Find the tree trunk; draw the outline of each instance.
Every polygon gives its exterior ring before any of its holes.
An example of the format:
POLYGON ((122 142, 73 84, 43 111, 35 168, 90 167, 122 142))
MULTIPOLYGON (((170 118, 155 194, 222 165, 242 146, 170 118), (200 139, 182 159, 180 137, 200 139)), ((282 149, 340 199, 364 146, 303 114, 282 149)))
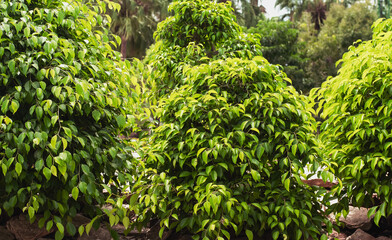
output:
POLYGON ((292 9, 290 12, 290 21, 293 22, 294 22, 294 12, 292 9))
POLYGON ((127 41, 128 41, 126 37, 124 36, 122 36, 121 39, 121 48, 122 60, 125 60, 127 57, 127 41))

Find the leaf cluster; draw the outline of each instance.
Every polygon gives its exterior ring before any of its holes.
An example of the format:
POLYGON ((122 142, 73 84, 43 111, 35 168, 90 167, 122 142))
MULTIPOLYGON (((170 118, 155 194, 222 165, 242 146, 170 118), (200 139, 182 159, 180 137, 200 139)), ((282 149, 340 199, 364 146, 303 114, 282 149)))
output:
POLYGON ((289 21, 265 20, 260 20, 255 27, 249 28, 247 32, 260 35, 260 44, 262 47, 262 54, 271 64, 278 64, 282 66, 284 71, 291 80, 294 87, 299 91, 307 91, 309 87, 304 80, 305 76, 305 72, 304 70, 306 61, 305 54, 305 44, 298 41, 299 30, 295 27, 293 23, 289 21))
MULTIPOLYGON (((318 150, 315 136, 316 124, 310 110, 312 106, 305 97, 300 95, 291 87, 287 87, 286 82, 290 81, 278 67, 269 63, 265 58, 258 56, 260 45, 244 41, 250 37, 239 32, 220 44, 217 38, 214 43, 190 42, 183 46, 177 43, 186 44, 185 39, 178 40, 165 32, 175 28, 164 29, 165 22, 155 35, 168 37, 158 42, 145 60, 152 74, 150 85, 156 84, 152 91, 159 91, 166 87, 155 99, 157 107, 153 109, 153 117, 160 120, 147 141, 145 152, 142 156, 145 168, 133 189, 135 193, 129 201, 141 226, 157 216, 161 225, 160 236, 167 229, 184 230, 192 233, 196 239, 228 239, 232 236, 244 233, 250 240, 255 235, 271 235, 275 239, 281 238, 298 239, 318 238, 321 234, 324 217, 321 212, 321 205, 317 199, 320 193, 301 182, 306 164, 318 164, 318 150), (211 45, 218 46, 216 55, 208 57, 211 45), (238 42, 238 46, 226 44, 238 42)), ((186 26, 193 16, 207 9, 221 8, 227 5, 202 0, 177 2, 171 7, 175 9, 174 19, 180 18, 185 14, 190 15, 182 23, 186 26)), ((218 17, 209 13, 204 21, 213 23, 218 17)), ((209 26, 201 25, 199 32, 209 32, 209 26)), ((228 17, 232 21, 226 25, 235 24, 233 17, 228 17)), ((227 9, 222 14, 232 14, 227 9)), ((169 26, 175 20, 168 19, 169 26)))
POLYGON ((187 46, 190 42, 194 42, 196 44, 202 44, 206 49, 211 50, 215 49, 215 44, 223 41, 234 36, 240 30, 239 25, 235 24, 235 16, 231 14, 232 10, 230 6, 230 2, 212 5, 205 1, 201 0, 197 0, 195 1, 176 1, 169 6, 169 10, 179 14, 169 17, 158 25, 158 28, 155 34, 156 41, 164 39, 172 43, 181 47, 187 46))
POLYGON ((177 1, 170 5, 169 10, 174 12, 174 16, 168 18, 158 25, 158 29, 155 34, 157 43, 151 47, 147 53, 144 63, 152 68, 150 74, 153 81, 149 81, 149 87, 155 97, 159 97, 170 92, 173 89, 184 84, 183 74, 182 72, 185 66, 193 66, 208 62, 212 60, 223 59, 233 57, 245 58, 249 59, 253 57, 261 54, 261 50, 258 38, 254 36, 243 33, 240 27, 235 21, 235 17, 232 13, 232 9, 229 2, 226 3, 212 4, 203 0, 191 1, 177 1))
MULTIPOLYGON (((0 6, 0 94, 0 162, 1 169, 0 180, 0 208, 10 215, 21 211, 27 212, 31 221, 38 220, 40 226, 50 230, 53 226, 57 227, 56 239, 62 238, 66 231, 73 236, 76 231, 71 219, 79 211, 93 216, 102 214, 98 207, 105 203, 109 195, 118 194, 125 179, 125 175, 133 169, 131 152, 117 136, 126 127, 132 104, 135 100, 135 93, 129 89, 130 85, 129 62, 121 62, 119 54, 111 49, 119 43, 107 32, 108 20, 103 14, 108 4, 102 1, 90 2, 90 6, 79 1, 46 1, 16 0, 14 1, 1 1, 0 6)), ((78 231, 83 234, 84 225, 78 231)), ((91 229, 92 223, 85 229, 91 229)))
POLYGON ((341 181, 341 185, 335 189, 335 195, 339 200, 334 206, 333 210, 347 215, 348 205, 373 207, 369 212, 369 216, 375 213, 375 222, 378 223, 381 218, 392 214, 391 201, 391 157, 392 145, 390 129, 392 124, 391 111, 392 102, 391 63, 392 49, 389 44, 392 39, 391 19, 385 20, 379 19, 373 26, 373 39, 351 47, 341 60, 342 66, 337 76, 328 80, 315 95, 320 98, 320 103, 323 109, 323 116, 325 120, 321 126, 322 136, 322 141, 326 143, 326 155, 330 162, 329 167, 341 181), (374 206, 373 193, 383 203, 379 206, 374 206))

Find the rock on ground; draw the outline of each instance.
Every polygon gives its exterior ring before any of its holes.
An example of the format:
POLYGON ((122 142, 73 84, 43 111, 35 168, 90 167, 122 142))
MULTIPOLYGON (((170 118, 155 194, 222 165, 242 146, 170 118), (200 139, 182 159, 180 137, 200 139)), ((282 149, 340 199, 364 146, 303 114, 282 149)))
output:
POLYGON ((328 237, 329 240, 334 240, 336 239, 341 240, 345 240, 348 236, 344 233, 338 233, 337 231, 333 230, 331 234, 328 237))
POLYGON ((22 214, 18 216, 12 217, 7 223, 7 229, 14 235, 17 240, 35 240, 46 236, 50 234, 50 232, 46 231, 47 230, 43 228, 39 228, 38 225, 37 221, 32 224, 30 224, 29 220, 28 220, 26 215, 22 214))
POLYGON ((88 236, 85 232, 82 236, 78 237, 78 240, 111 240, 112 238, 109 230, 105 228, 101 227, 96 230, 92 228, 88 236))
POLYGON ((346 239, 348 240, 373 240, 377 239, 375 238, 369 234, 360 229, 358 229, 353 233, 355 234, 353 234, 346 239))
POLYGON ((15 238, 13 234, 9 231, 7 230, 5 226, 0 226, 0 239, 3 240, 14 240, 15 238))
POLYGON ((348 229, 358 229, 358 228, 365 231, 371 230, 373 217, 369 218, 367 217, 368 209, 366 208, 360 207, 362 208, 357 208, 350 206, 349 208, 349 212, 345 219, 343 216, 339 218, 339 221, 343 222, 348 229))

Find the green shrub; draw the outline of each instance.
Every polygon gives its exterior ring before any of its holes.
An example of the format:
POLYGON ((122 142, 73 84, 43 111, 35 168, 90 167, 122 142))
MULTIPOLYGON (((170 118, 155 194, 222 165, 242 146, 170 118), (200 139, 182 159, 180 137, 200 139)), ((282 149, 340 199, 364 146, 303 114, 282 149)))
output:
POLYGON ((159 24, 157 32, 154 34, 157 43, 150 48, 144 61, 151 69, 150 75, 153 80, 150 87, 157 97, 167 94, 173 89, 184 84, 182 71, 186 65, 192 66, 209 62, 210 60, 223 59, 231 57, 250 58, 256 55, 261 55, 261 50, 259 44, 259 39, 243 33, 240 27, 235 21, 235 17, 232 13, 231 3, 212 4, 207 1, 198 0, 193 2, 187 1, 176 1, 170 5, 169 10, 176 13, 159 24))
POLYGON ((339 187, 335 189, 335 196, 338 200, 333 209, 337 212, 347 213, 349 203, 357 207, 365 206, 369 207, 375 204, 372 197, 375 192, 383 204, 373 207, 369 212, 369 216, 375 213, 375 220, 377 224, 381 216, 391 215, 392 209, 390 204, 392 199, 391 176, 392 166, 391 162, 392 154, 391 116, 392 104, 392 85, 391 78, 392 48, 389 44, 392 40, 392 20, 378 20, 373 26, 373 39, 359 44, 357 47, 352 46, 342 59, 343 64, 337 76, 326 81, 316 95, 321 98, 322 113, 325 120, 321 126, 322 138, 326 145, 326 153, 329 158, 330 163, 329 167, 342 182, 339 187))
POLYGON ((304 42, 299 43, 298 40, 299 30, 295 28, 294 24, 290 21, 266 20, 260 20, 255 27, 249 28, 247 32, 252 33, 259 34, 261 37, 260 43, 262 47, 263 56, 272 64, 278 64, 282 66, 285 72, 292 81, 295 88, 299 91, 309 92, 309 88, 305 81, 305 74, 304 69, 306 60, 304 52, 305 46, 304 42))
MULTIPOLYGON (((261 47, 257 44, 251 47, 238 29, 238 33, 214 44, 212 38, 204 48, 204 42, 178 45, 174 32, 151 49, 160 51, 150 52, 147 58, 148 66, 161 74, 153 75, 158 92, 165 86, 167 90, 160 94, 154 116, 160 122, 147 141, 147 147, 144 155, 145 171, 134 188, 135 193, 130 200, 130 205, 134 207, 138 223, 145 224, 157 217, 161 222, 161 235, 166 228, 190 232, 197 239, 221 239, 244 233, 252 240, 253 235, 272 234, 273 238, 306 239, 310 236, 317 239, 321 235, 322 223, 326 221, 321 210, 321 205, 317 199, 319 192, 302 183, 301 179, 305 164, 317 162, 316 123, 309 110, 311 106, 305 97, 298 94, 293 88, 286 85, 287 77, 277 66, 269 64, 262 56, 254 56, 261 47), (173 60, 162 57, 170 51, 174 52, 173 60), (239 47, 228 44, 240 40, 244 45, 239 47), (216 53, 208 57, 211 46, 215 46, 216 53), (188 57, 180 58, 185 51, 188 57)), ((182 17, 184 11, 193 19, 203 18, 206 23, 198 31, 216 32, 213 19, 218 19, 220 14, 203 14, 204 10, 222 8, 222 14, 231 15, 224 4, 217 4, 207 0, 180 1, 173 5, 174 19, 182 17)), ((170 19, 160 25, 159 31, 167 31, 184 27, 173 25, 170 19)), ((228 24, 236 25, 232 17, 227 16, 228 24)), ((167 36, 158 31, 157 36, 167 36)), ((177 24, 187 23, 185 19, 177 24)), ((207 33, 200 36, 211 36, 207 33)))
POLYGON ((92 217, 102 213, 98 207, 104 204, 108 196, 103 193, 104 187, 111 194, 117 194, 125 174, 132 170, 132 156, 118 136, 126 124, 129 107, 132 101, 129 97, 129 63, 121 62, 119 53, 112 50, 112 46, 116 46, 107 31, 108 19, 101 16, 107 4, 90 2, 94 11, 80 1, 18 0, 0 2, 0 73, 0 164, 2 170, 0 176, 0 208, 10 215, 22 211, 28 213, 31 222, 43 215, 39 220, 39 225, 51 229, 53 225, 57 227, 56 239, 64 236, 65 230, 72 235, 77 231, 71 222, 76 213, 82 211, 92 217))

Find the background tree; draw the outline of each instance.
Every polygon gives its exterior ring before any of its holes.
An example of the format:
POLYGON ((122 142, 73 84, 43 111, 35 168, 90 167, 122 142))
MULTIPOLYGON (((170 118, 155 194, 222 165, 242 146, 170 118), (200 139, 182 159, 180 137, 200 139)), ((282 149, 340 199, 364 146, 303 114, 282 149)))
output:
POLYGON ((233 3, 233 7, 235 10, 235 14, 237 18, 237 20, 239 24, 248 28, 256 25, 259 19, 263 17, 263 13, 265 13, 265 9, 260 3, 259 5, 259 0, 233 0, 232 3, 233 3))
POLYGON ((120 4, 121 10, 119 11, 111 11, 111 16, 112 20, 111 29, 113 33, 121 37, 122 42, 121 45, 121 51, 123 58, 141 57, 145 55, 145 51, 153 42, 153 34, 156 29, 157 23, 166 18, 167 14, 167 7, 171 0, 122 0, 124 1, 116 0, 114 1, 120 4))
POLYGON ((314 25, 315 30, 319 31, 326 18, 326 14, 327 8, 325 4, 322 0, 315 0, 309 4, 308 9, 307 11, 309 12, 311 16, 311 20, 314 25))
POLYGON ((282 65, 284 71, 292 81, 292 85, 299 91, 309 92, 309 90, 306 82, 304 81, 305 73, 304 69, 306 61, 304 52, 305 46, 304 42, 299 43, 298 40, 299 31, 292 22, 288 21, 266 20, 260 20, 255 28, 254 26, 248 30, 249 33, 258 34, 260 37, 260 43, 263 55, 270 63, 282 65))
POLYGON ((391 15, 391 0, 377 0, 377 4, 378 14, 380 18, 389 18, 391 15))
POLYGON ((309 13, 304 14, 299 25, 300 34, 299 35, 299 41, 306 44, 305 52, 308 62, 305 67, 306 77, 305 82, 311 82, 311 85, 318 86, 329 76, 336 76, 338 67, 334 63, 341 58, 343 53, 347 51, 348 47, 359 39, 366 40, 370 39, 372 35, 371 28, 372 23, 376 20, 377 15, 372 5, 369 3, 356 3, 346 8, 341 4, 332 4, 322 27, 319 33, 313 28, 313 24, 309 13))
POLYGON ((278 7, 278 6, 282 9, 287 9, 289 12, 289 14, 282 17, 284 18, 287 16, 289 16, 290 21, 294 21, 300 19, 302 15, 302 13, 306 11, 311 0, 278 0, 275 2, 275 6, 278 7))
POLYGON ((356 2, 360 2, 357 0, 325 0, 325 2, 328 8, 330 8, 328 7, 332 4, 336 4, 335 3, 341 4, 346 7, 348 7, 356 2))

